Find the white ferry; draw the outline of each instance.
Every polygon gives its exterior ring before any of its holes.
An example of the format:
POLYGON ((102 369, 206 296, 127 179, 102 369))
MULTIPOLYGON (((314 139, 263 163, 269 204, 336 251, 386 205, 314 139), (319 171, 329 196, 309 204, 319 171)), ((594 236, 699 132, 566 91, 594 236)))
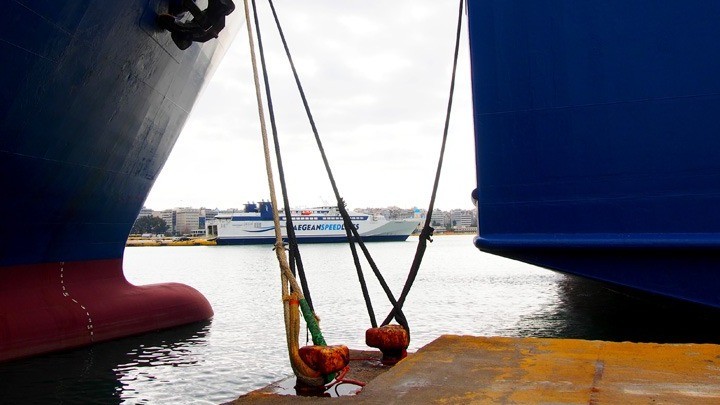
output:
MULTIPOLYGON (((244 212, 220 213, 206 224, 207 236, 216 236, 217 245, 262 244, 273 244, 275 240, 272 206, 270 202, 251 203, 245 204, 244 212)), ((304 243, 346 242, 346 232, 340 213, 335 206, 325 206, 291 211, 293 225, 298 242, 304 243)), ((418 226, 421 220, 417 218, 398 220, 386 220, 383 215, 348 212, 352 222, 358 231, 363 241, 405 241, 418 226)), ((283 231, 283 237, 287 236, 285 229, 286 214, 280 210, 280 220, 283 231)))

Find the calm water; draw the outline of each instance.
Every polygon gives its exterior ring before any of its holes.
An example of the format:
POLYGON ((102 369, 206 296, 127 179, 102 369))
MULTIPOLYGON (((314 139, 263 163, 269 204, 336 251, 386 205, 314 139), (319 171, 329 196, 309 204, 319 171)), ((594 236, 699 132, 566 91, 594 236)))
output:
MULTIPOLYGON (((285 348, 279 274, 273 251, 267 246, 227 246, 219 247, 153 247, 125 249, 125 272, 130 281, 137 284, 178 281, 195 287, 209 299, 216 313, 210 322, 99 344, 93 347, 7 363, 0 365, 0 402, 15 403, 222 403, 291 374, 285 348)), ((472 236, 441 236, 429 245, 420 274, 404 308, 412 329, 411 351, 444 334, 561 337, 613 340, 720 343, 720 315, 714 311, 614 291, 601 284, 481 253, 472 246, 472 236)), ((312 296, 328 344, 345 344, 353 348, 364 348, 364 331, 370 324, 347 245, 302 245, 301 250, 308 275, 312 296)), ((418 238, 412 238, 406 242, 368 244, 374 258, 394 291, 401 290, 418 238)), ((382 320, 391 307, 365 265, 377 317, 382 320)))

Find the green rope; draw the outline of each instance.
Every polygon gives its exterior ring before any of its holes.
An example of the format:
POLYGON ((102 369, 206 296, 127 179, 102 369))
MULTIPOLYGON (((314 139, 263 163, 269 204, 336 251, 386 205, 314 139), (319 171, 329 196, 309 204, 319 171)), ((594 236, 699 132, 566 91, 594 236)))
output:
MULTIPOLYGON (((307 326, 310 331, 314 345, 319 346, 328 346, 323 336, 316 318, 307 301, 305 298, 300 298, 299 301, 300 310, 306 322, 307 326)), ((329 383, 335 379, 337 373, 330 373, 332 374, 322 376, 325 383, 329 383)))
POLYGON ((320 346, 328 346, 323 336, 316 318, 306 299, 304 297, 299 299, 299 304, 300 308, 309 330, 312 337, 313 343, 320 346))

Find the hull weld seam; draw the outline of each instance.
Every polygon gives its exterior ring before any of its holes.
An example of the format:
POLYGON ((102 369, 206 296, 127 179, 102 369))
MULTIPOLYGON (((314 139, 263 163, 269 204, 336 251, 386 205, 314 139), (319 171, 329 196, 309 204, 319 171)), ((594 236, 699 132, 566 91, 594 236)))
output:
POLYGON ((91 316, 89 312, 85 306, 81 304, 74 298, 70 297, 70 293, 66 287, 64 280, 64 268, 65 262, 60 262, 60 282, 63 296, 71 299, 71 301, 78 305, 85 313, 87 317, 88 321, 86 328, 89 333, 90 341, 94 343, 94 336, 92 320, 91 316))

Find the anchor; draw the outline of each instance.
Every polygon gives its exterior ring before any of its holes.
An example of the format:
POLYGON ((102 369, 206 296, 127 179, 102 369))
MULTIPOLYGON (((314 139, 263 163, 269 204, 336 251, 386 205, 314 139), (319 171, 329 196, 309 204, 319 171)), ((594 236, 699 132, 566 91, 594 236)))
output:
POLYGON ((206 9, 202 10, 195 4, 193 0, 181 0, 181 7, 170 7, 171 14, 159 14, 156 20, 159 27, 171 32, 171 37, 173 41, 179 49, 184 50, 188 48, 194 42, 206 42, 211 39, 216 38, 225 26, 225 17, 234 11, 235 6, 232 0, 208 0, 208 5, 206 9), (193 17, 192 19, 186 21, 186 15, 188 10, 193 17))

